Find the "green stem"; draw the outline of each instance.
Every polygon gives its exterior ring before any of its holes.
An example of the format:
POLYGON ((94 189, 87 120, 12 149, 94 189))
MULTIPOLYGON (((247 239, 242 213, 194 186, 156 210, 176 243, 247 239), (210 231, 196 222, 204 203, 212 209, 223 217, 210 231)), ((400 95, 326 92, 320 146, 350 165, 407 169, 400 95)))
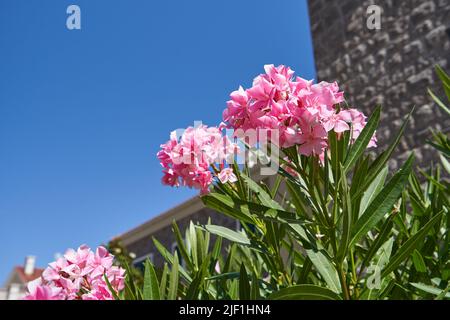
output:
POLYGON ((350 296, 348 288, 346 281, 346 277, 343 269, 341 263, 338 268, 339 279, 340 281, 345 300, 350 300, 350 296))
POLYGON ((359 293, 359 289, 357 288, 358 278, 358 274, 357 276, 355 261, 354 256, 353 249, 350 250, 351 259, 352 271, 353 279, 353 283, 356 296, 358 299, 359 293))

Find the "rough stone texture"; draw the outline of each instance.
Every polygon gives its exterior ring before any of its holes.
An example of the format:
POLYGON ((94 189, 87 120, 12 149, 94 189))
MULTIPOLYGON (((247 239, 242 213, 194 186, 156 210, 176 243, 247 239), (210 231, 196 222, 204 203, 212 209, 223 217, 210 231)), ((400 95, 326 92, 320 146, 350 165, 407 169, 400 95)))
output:
MULTIPOLYGON (((170 251, 172 250, 172 246, 176 241, 172 230, 171 223, 169 225, 146 237, 142 238, 135 242, 127 246, 127 249, 135 254, 137 258, 150 254, 153 254, 153 262, 156 267, 162 267, 165 261, 164 259, 154 245, 152 238, 154 237, 165 246, 164 247, 170 251)), ((183 234, 186 229, 189 225, 191 220, 195 224, 199 223, 199 224, 205 225, 210 217, 211 220, 211 224, 224 226, 234 230, 237 227, 236 220, 233 219, 218 213, 208 208, 204 208, 199 211, 192 214, 192 215, 176 221, 180 230, 183 234)), ((211 247, 213 244, 216 237, 211 237, 211 247)), ((224 244, 221 248, 225 248, 224 244)))
POLYGON ((443 97, 441 88, 433 69, 434 64, 440 64, 445 70, 450 71, 450 0, 381 0, 375 1, 353 0, 308 0, 315 59, 318 79, 328 81, 337 80, 346 93, 349 103, 369 114, 376 104, 383 105, 383 114, 380 127, 377 133, 380 147, 384 147, 399 128, 405 115, 416 105, 417 109, 395 158, 391 164, 395 169, 408 155, 410 150, 415 150, 416 162, 426 168, 437 155, 431 147, 425 145, 425 141, 429 138, 431 128, 449 132, 450 122, 434 104, 427 94, 428 86, 443 97), (379 5, 382 9, 380 30, 368 30, 367 25, 367 9, 369 5, 379 5))

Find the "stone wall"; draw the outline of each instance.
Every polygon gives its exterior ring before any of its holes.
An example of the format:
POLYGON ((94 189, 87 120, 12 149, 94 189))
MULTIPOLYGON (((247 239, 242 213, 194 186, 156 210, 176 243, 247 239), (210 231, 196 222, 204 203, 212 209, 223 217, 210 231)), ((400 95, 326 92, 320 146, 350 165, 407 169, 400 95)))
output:
POLYGON ((428 86, 443 96, 433 69, 434 64, 440 64, 446 71, 450 71, 450 0, 379 0, 375 1, 353 0, 308 0, 318 80, 337 80, 346 93, 349 103, 369 114, 376 104, 381 104, 383 108, 381 126, 377 133, 380 147, 383 147, 400 127, 403 118, 415 104, 417 109, 392 165, 398 167, 397 161, 403 161, 411 149, 415 151, 417 162, 426 168, 437 155, 425 142, 430 135, 430 128, 448 131, 450 127, 450 120, 433 103, 427 94, 428 86), (382 8, 380 30, 368 30, 367 25, 367 7, 374 4, 382 8))

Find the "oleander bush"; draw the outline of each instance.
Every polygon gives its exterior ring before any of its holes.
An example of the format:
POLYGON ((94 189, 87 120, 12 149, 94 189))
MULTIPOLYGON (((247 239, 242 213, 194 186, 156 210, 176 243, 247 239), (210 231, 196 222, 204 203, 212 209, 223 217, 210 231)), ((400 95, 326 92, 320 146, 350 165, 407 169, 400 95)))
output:
MULTIPOLYGON (((450 172, 448 135, 435 132, 431 144, 441 152, 441 162, 423 170, 414 170, 414 151, 397 170, 390 170, 388 164, 399 142, 414 108, 405 117, 403 125, 384 150, 377 148, 376 130, 383 110, 377 106, 368 119, 359 111, 348 106, 337 84, 323 82, 316 84, 298 77, 288 67, 267 65, 264 74, 257 76, 249 89, 240 88, 232 94, 223 115, 223 122, 217 127, 202 125, 172 132, 169 141, 162 145, 158 157, 163 168, 163 183, 172 186, 186 186, 198 189, 202 200, 207 207, 240 221, 241 230, 233 230, 209 223, 202 225, 192 223, 183 231, 173 221, 173 230, 178 246, 172 253, 154 238, 154 243, 166 262, 159 270, 147 259, 142 282, 125 260, 121 265, 127 271, 123 285, 110 275, 103 278, 111 295, 106 298, 155 300, 164 299, 246 299, 331 299, 335 300, 400 299, 450 299, 449 184, 446 176, 450 172)), ((441 68, 437 69, 450 102, 450 79, 441 68)), ((448 113, 450 109, 430 91, 437 104, 448 113)))

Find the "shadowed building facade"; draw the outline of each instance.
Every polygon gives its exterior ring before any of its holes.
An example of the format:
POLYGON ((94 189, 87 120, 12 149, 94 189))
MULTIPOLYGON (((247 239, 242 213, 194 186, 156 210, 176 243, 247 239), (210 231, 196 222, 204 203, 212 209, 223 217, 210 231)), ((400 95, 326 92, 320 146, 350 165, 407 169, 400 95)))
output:
POLYGON ((183 235, 192 220, 196 224, 206 225, 210 218, 211 224, 224 226, 233 229, 238 229, 237 221, 222 214, 220 214, 204 206, 200 198, 196 196, 139 226, 117 237, 129 252, 135 254, 134 266, 139 267, 148 258, 158 267, 162 267, 164 263, 164 258, 160 255, 153 242, 154 237, 160 242, 170 251, 175 252, 177 249, 176 240, 172 230, 172 222, 175 221, 183 235))

